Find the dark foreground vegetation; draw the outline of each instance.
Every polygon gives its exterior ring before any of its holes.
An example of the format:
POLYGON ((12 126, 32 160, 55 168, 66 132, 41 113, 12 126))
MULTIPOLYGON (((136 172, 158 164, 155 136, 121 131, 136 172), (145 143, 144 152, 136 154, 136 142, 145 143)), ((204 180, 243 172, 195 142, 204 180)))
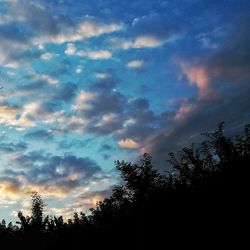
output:
POLYGON ((233 140, 225 137, 223 133, 223 124, 213 133, 205 134, 206 139, 199 148, 192 147, 183 149, 176 155, 171 152, 168 162, 173 166, 174 172, 162 174, 152 166, 151 156, 145 154, 139 165, 120 161, 116 161, 116 167, 120 171, 123 184, 114 188, 110 197, 98 203, 96 208, 90 210, 90 215, 80 214, 75 213, 73 218, 66 223, 62 217, 51 217, 43 215, 44 202, 38 193, 32 193, 32 217, 26 217, 19 211, 19 226, 7 225, 4 220, 0 224, 0 244, 8 249, 86 249, 90 248, 117 249, 149 249, 182 249, 196 246, 200 249, 209 249, 224 248, 230 245, 235 249, 245 249, 240 246, 246 242, 249 230, 247 220, 249 219, 248 200, 250 156, 250 125, 246 125, 244 133, 233 140))

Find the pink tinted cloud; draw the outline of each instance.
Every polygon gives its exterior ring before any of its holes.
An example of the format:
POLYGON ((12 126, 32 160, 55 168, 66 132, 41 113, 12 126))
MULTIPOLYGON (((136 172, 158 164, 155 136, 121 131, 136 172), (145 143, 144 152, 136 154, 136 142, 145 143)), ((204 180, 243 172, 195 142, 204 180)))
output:
POLYGON ((184 64, 181 64, 181 67, 182 71, 186 76, 188 80, 191 85, 195 85, 198 89, 198 95, 199 99, 211 99, 214 97, 215 93, 215 92, 210 82, 211 78, 210 74, 208 70, 205 66, 188 66, 184 64))

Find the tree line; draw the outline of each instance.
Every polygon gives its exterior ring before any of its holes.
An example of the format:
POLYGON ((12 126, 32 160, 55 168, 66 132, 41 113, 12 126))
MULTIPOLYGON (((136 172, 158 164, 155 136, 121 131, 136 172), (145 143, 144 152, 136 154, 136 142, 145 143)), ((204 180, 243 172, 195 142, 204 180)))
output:
POLYGON ((17 226, 11 223, 7 225, 4 219, 0 224, 0 244, 5 245, 10 249, 24 248, 29 249, 59 249, 80 248, 84 249, 88 247, 97 248, 103 247, 111 249, 146 248, 152 246, 151 249, 170 249, 198 245, 201 240, 200 248, 211 245, 213 248, 215 243, 225 247, 225 243, 243 243, 247 236, 247 232, 241 224, 246 222, 249 181, 250 153, 250 125, 246 125, 243 134, 233 139, 226 137, 223 132, 223 122, 215 132, 203 134, 207 139, 198 146, 185 147, 176 154, 170 152, 168 162, 174 169, 170 172, 158 172, 152 163, 152 157, 145 153, 140 163, 120 161, 115 162, 116 168, 120 171, 122 183, 114 187, 110 196, 97 203, 95 208, 91 208, 89 214, 79 213, 74 213, 73 218, 65 221, 62 216, 44 216, 44 203, 40 194, 35 191, 32 195, 31 217, 26 216, 19 212, 17 226))

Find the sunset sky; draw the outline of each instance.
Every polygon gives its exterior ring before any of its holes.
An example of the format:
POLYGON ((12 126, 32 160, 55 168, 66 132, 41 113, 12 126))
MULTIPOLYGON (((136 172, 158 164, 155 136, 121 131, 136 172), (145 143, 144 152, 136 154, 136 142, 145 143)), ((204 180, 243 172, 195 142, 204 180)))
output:
POLYGON ((21 210, 28 214, 30 196, 30 192, 36 190, 41 193, 47 203, 47 213, 69 217, 76 211, 86 211, 99 200, 108 195, 111 187, 119 182, 119 175, 115 169, 114 160, 136 161, 143 152, 152 153, 156 167, 163 171, 169 169, 165 161, 170 151, 174 151, 199 140, 201 132, 207 132, 215 129, 219 122, 225 121, 226 133, 233 135, 242 130, 244 124, 250 121, 250 0, 135 0, 131 1, 111 0, 0 0, 0 158, 0 218, 15 221, 17 212, 21 210))

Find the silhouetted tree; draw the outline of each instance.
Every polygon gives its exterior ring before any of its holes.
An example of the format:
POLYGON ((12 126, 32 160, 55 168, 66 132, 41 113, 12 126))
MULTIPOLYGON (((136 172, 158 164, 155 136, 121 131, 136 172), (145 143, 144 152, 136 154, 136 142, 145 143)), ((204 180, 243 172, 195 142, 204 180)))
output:
POLYGON ((41 195, 36 191, 34 191, 31 195, 32 200, 31 211, 32 212, 31 219, 31 224, 37 226, 35 227, 41 228, 43 224, 43 213, 44 207, 45 205, 43 200, 42 199, 41 195))

